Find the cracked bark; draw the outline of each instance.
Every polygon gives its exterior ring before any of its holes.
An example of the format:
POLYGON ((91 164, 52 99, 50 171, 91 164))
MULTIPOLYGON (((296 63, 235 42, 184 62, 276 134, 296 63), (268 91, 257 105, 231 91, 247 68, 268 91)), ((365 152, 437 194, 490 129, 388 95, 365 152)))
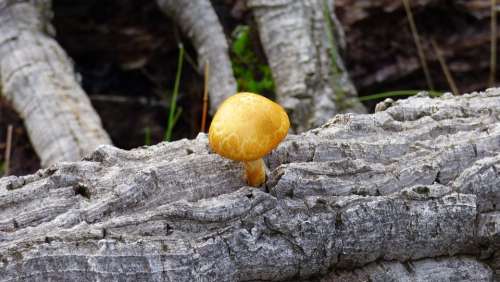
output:
POLYGON ((10 101, 23 119, 33 145, 42 162, 42 166, 47 166, 60 161, 75 161, 94 150, 99 145, 112 143, 102 127, 100 119, 92 107, 86 95, 78 83, 70 60, 62 49, 51 36, 50 15, 50 1, 22 1, 0 0, 0 83, 3 95, 10 101))
MULTIPOLYGON (((300 132, 319 126, 337 113, 349 111, 354 112, 365 112, 364 107, 354 98, 358 95, 348 76, 341 58, 337 56, 334 64, 340 73, 336 76, 332 69, 332 60, 329 51, 338 46, 330 46, 324 13, 323 0, 309 0, 305 1, 293 0, 275 0, 271 1, 251 0, 246 4, 251 8, 257 23, 262 44, 270 65, 276 85, 277 100, 288 110, 295 131, 300 132)), ((334 28, 338 34, 342 35, 342 27, 336 23, 334 28)), ((327 1, 331 11, 333 11, 332 1, 327 1)), ((335 15, 331 13, 333 20, 337 23, 335 15)), ((339 41, 343 41, 341 35, 339 41)))
POLYGON ((227 281, 296 280, 313 281, 386 281, 392 279, 398 281, 492 281, 500 272, 498 249, 500 236, 499 191, 500 145, 500 88, 484 92, 433 99, 422 95, 386 104, 386 110, 370 115, 340 114, 321 127, 299 135, 291 135, 266 159, 270 172, 266 186, 269 192, 244 186, 242 165, 209 152, 206 135, 200 134, 196 140, 184 140, 126 151, 110 146, 101 146, 83 161, 57 164, 32 175, 0 178, 0 277, 4 280, 35 280, 62 279, 78 281, 112 280, 227 281))
POLYGON ((209 0, 157 0, 159 7, 177 23, 181 29, 191 40, 198 53, 198 63, 200 73, 203 73, 205 62, 209 62, 210 71, 209 82, 210 111, 213 115, 221 102, 230 96, 236 93, 236 81, 233 74, 231 63, 228 52, 228 45, 222 27, 212 6, 209 0))

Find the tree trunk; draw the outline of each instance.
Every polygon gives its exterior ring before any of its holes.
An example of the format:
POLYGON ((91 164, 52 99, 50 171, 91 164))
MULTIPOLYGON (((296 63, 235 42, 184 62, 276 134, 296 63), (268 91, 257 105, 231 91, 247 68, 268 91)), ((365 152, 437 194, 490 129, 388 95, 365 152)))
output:
POLYGON ((265 190, 246 187, 242 179, 243 165, 209 152, 206 135, 200 134, 196 140, 185 140, 127 151, 102 145, 84 161, 58 164, 30 176, 0 178, 0 277, 6 280, 35 280, 62 279, 78 281, 113 280, 225 281, 298 280, 349 281, 384 280, 489 281, 499 271, 500 181, 500 89, 492 89, 485 92, 455 97, 448 95, 435 100, 423 95, 395 102, 386 101, 382 111, 369 115, 346 114, 337 116, 323 126, 300 135, 290 135, 266 160, 270 172, 265 190))
POLYGON ((346 72, 341 58, 337 53, 337 44, 335 40, 329 41, 329 35, 342 34, 340 25, 332 24, 332 30, 327 28, 329 19, 324 16, 336 17, 328 11, 333 11, 331 1, 324 1, 330 6, 326 11, 322 0, 276 0, 270 1, 252 0, 247 2, 253 12, 259 28, 260 38, 271 68, 275 82, 278 101, 286 108, 290 115, 293 128, 299 132, 321 125, 337 113, 347 111, 364 112, 363 106, 354 98, 358 96, 346 72))
POLYGON ((157 0, 159 7, 175 21, 186 35, 190 38, 198 53, 198 64, 202 74, 207 61, 209 64, 209 83, 210 111, 213 115, 223 100, 236 93, 236 82, 233 73, 230 59, 229 58, 227 41, 224 34, 222 27, 209 0, 157 0))
POLYGON ((3 93, 23 118, 33 145, 42 162, 42 166, 46 166, 62 161, 76 161, 94 150, 99 145, 112 143, 102 127, 101 122, 91 105, 86 95, 78 83, 70 60, 62 49, 49 35, 51 29, 49 17, 51 12, 50 7, 50 1, 20 1, 0 0, 0 79, 3 93))

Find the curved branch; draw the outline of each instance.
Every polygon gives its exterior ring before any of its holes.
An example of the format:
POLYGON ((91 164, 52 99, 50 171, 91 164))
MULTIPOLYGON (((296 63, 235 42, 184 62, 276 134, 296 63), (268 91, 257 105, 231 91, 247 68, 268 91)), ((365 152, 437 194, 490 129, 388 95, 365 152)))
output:
POLYGON ((198 53, 199 73, 203 73, 205 62, 209 62, 210 71, 209 82, 210 112, 214 113, 220 103, 228 97, 236 93, 236 82, 233 73, 230 59, 229 58, 227 42, 222 27, 212 6, 209 0, 157 0, 159 7, 177 23, 183 31, 191 40, 198 53))
POLYGON ((10 100, 23 119, 34 147, 42 162, 42 166, 46 166, 62 161, 76 161, 95 149, 99 145, 112 143, 102 127, 100 119, 92 107, 88 98, 78 83, 70 60, 60 46, 44 31, 52 29, 46 15, 51 1, 36 1, 36 5, 28 1, 5 1, 0 1, 0 76, 3 95, 10 100))

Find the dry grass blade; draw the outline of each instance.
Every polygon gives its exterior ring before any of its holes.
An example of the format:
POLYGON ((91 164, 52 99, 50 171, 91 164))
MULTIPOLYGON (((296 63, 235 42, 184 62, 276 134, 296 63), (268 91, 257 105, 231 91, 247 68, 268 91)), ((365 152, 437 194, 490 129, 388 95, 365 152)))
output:
POLYGON ((450 72, 443 55, 441 50, 437 44, 434 39, 431 39, 431 43, 442 69, 445 75, 447 81, 451 90, 454 95, 459 95, 459 92, 454 80, 450 72))
POLYGON ((491 21, 490 19, 491 25, 491 45, 490 50, 491 48, 490 61, 490 74, 489 83, 490 87, 494 87, 496 82, 496 66, 497 54, 496 56, 497 48, 497 17, 496 12, 497 14, 496 5, 496 0, 491 0, 491 21))
POLYGON ((206 119, 208 108, 208 93, 209 73, 209 61, 207 60, 205 64, 204 75, 204 87, 203 102, 203 106, 201 123, 201 127, 200 132, 206 132, 206 119))
POLYGON ((6 146, 5 153, 4 172, 4 176, 10 175, 9 174, 10 162, 11 156, 12 144, 13 126, 11 125, 9 125, 7 129, 7 133, 6 146))
POLYGON ((409 0, 402 0, 406 13, 409 23, 411 31, 417 50, 419 58, 421 64, 426 78, 427 84, 430 90, 434 90, 434 86, 432 81, 427 63, 427 60, 421 44, 420 37, 418 33, 411 9, 410 5, 409 0))

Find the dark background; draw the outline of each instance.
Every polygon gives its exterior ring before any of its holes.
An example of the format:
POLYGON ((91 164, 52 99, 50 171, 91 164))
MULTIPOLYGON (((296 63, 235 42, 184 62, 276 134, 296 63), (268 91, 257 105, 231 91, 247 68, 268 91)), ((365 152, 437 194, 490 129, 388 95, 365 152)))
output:
MULTIPOLYGON (((146 144, 146 132, 150 132, 152 145, 162 140, 167 121, 169 97, 174 84, 178 54, 178 43, 183 42, 190 60, 185 60, 180 87, 179 106, 183 108, 183 114, 175 127, 173 139, 192 138, 199 132, 202 105, 203 77, 195 71, 196 54, 188 40, 181 35, 174 23, 161 13, 153 0, 53 0, 54 16, 53 24, 57 32, 56 38, 74 61, 76 70, 81 75, 83 88, 88 94, 114 144, 121 148, 129 149, 146 144)), ((338 0, 336 9, 346 35, 346 45, 342 52, 350 75, 361 96, 395 90, 428 89, 418 58, 406 16, 400 0, 368 1, 368 7, 361 9, 357 6, 367 1, 338 0)), ((471 1, 416 1, 413 12, 421 36, 436 90, 445 91, 450 89, 429 42, 432 37, 442 49, 447 63, 461 93, 488 88, 490 45, 490 16, 489 1, 471 1)), ((39 167, 39 161, 31 146, 21 119, 4 99, 0 99, 0 162, 3 162, 7 126, 11 124, 14 128, 11 168, 11 174, 20 175, 35 172, 39 167)), ((266 63, 251 14, 239 0, 214 0, 213 3, 229 39, 237 25, 250 25, 253 51, 261 64, 266 63)), ((367 101, 366 106, 372 110, 377 101, 367 101)))

